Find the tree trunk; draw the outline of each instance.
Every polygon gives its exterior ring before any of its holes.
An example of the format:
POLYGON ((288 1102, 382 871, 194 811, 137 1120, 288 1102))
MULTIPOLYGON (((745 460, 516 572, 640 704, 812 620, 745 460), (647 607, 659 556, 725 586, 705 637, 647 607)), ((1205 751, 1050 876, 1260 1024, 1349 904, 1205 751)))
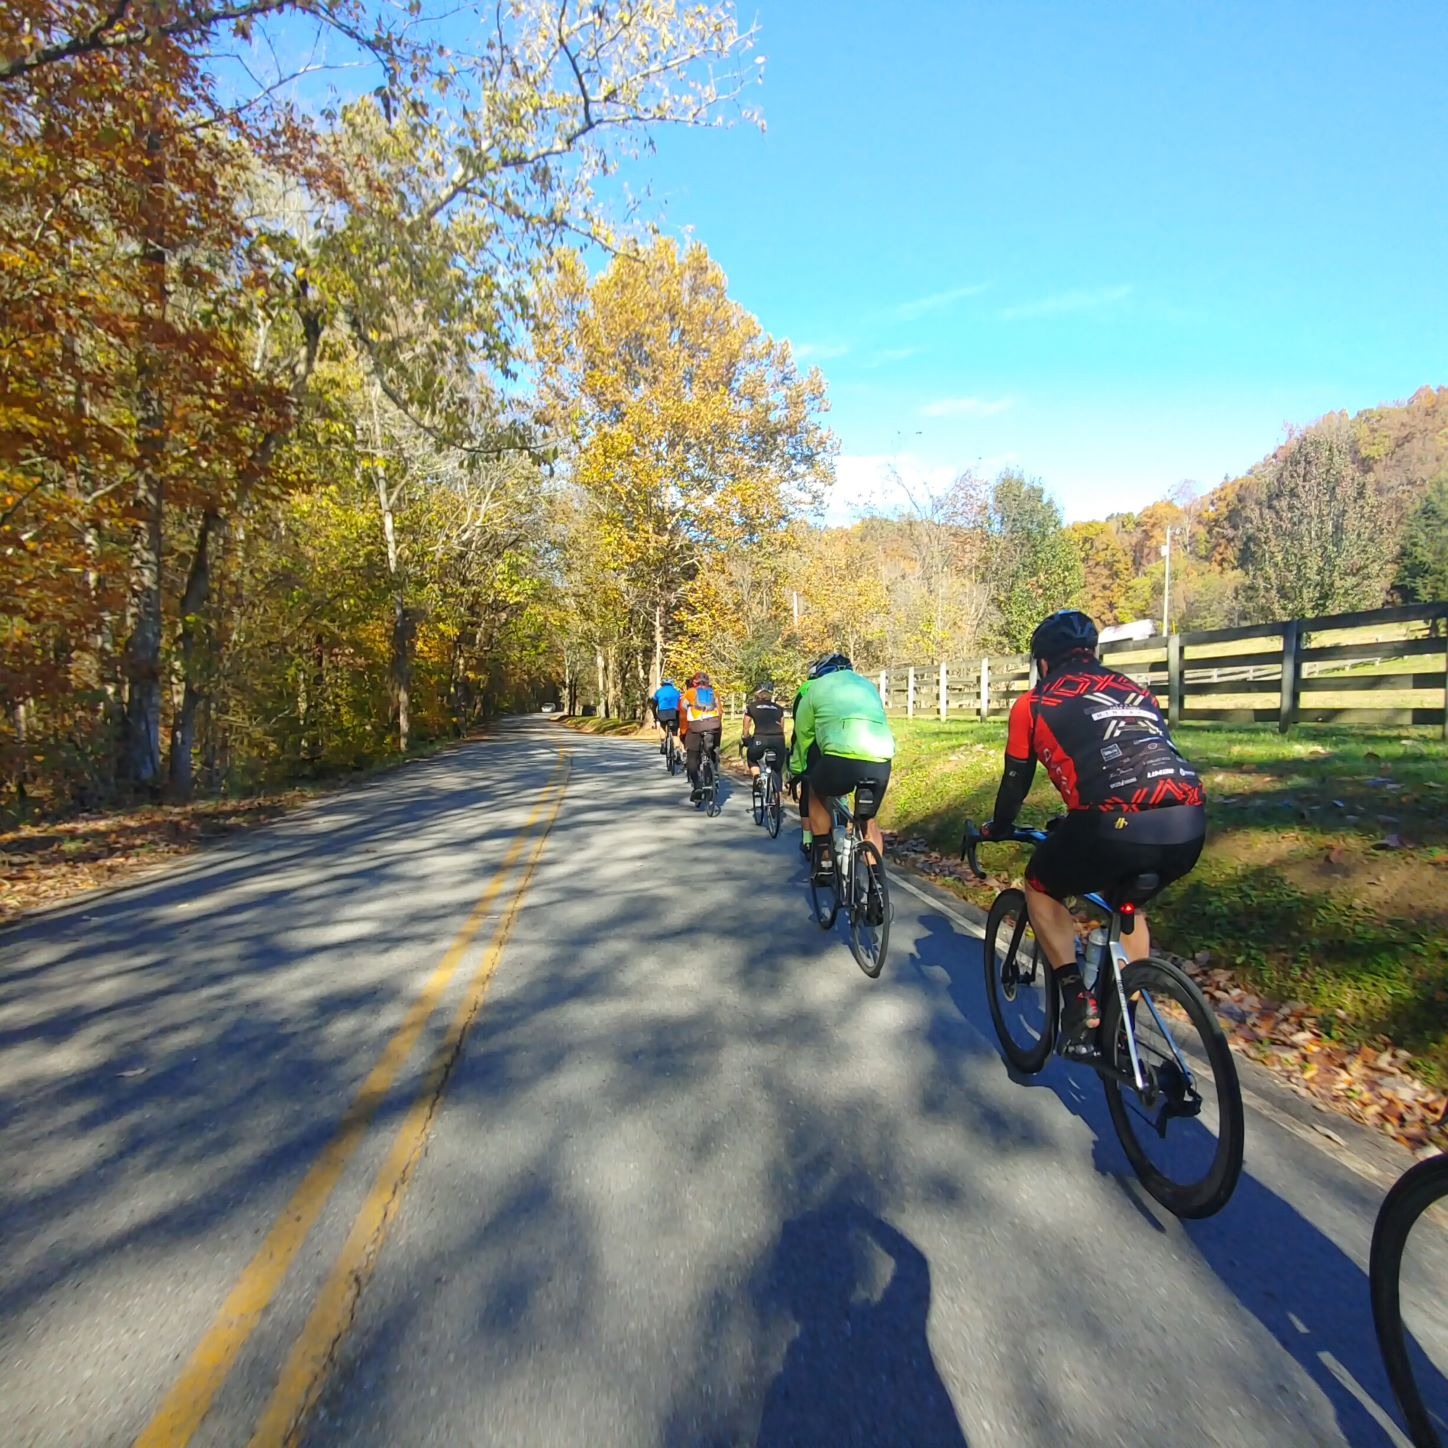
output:
POLYGON ((14 785, 18 815, 22 820, 27 812, 29 772, 28 739, 28 719, 27 700, 18 698, 10 706, 11 722, 17 750, 14 778, 14 785))
POLYGON ((132 627, 126 646, 125 775, 130 784, 154 792, 160 783, 161 652, 163 639, 162 568, 164 487, 160 471, 165 424, 160 358, 152 331, 164 318, 167 302, 166 252, 163 231, 164 182, 163 137, 154 125, 145 133, 146 179, 141 205, 142 231, 140 258, 146 285, 136 366, 137 398, 137 476, 129 574, 132 627))
POLYGON ((651 691, 656 692, 663 682, 665 642, 663 604, 661 600, 656 603, 654 615, 654 651, 650 679, 651 691))
POLYGON ((185 591, 181 603, 181 663, 183 682, 182 704, 172 732, 170 762, 170 792, 175 799, 185 801, 191 798, 194 786, 193 768, 198 710, 206 693, 200 678, 199 645, 203 627, 203 614, 209 601, 211 573, 210 558, 211 539, 220 522, 218 514, 208 510, 201 522, 185 591))

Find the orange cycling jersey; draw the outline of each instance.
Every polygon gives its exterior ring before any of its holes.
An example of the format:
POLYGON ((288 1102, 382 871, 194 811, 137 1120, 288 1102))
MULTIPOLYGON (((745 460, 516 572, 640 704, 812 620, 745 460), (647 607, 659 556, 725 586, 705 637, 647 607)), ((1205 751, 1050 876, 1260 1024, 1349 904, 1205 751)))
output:
POLYGON ((723 719, 715 690, 709 686, 690 687, 682 696, 680 703, 680 734, 686 734, 690 724, 704 726, 723 719))

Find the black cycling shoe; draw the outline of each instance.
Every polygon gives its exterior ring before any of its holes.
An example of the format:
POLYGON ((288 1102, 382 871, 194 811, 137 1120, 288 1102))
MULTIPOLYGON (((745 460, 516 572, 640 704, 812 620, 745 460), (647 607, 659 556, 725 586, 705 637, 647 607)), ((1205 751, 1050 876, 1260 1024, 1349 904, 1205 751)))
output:
POLYGON ((817 884, 828 884, 834 879, 834 862, 832 852, 827 848, 821 846, 817 840, 814 844, 813 869, 813 878, 817 884))
POLYGON ((1076 989, 1063 992, 1060 1019, 1060 1027, 1063 1044, 1078 1044, 1101 1026, 1101 1016, 1098 1004, 1093 994, 1079 985, 1076 989))

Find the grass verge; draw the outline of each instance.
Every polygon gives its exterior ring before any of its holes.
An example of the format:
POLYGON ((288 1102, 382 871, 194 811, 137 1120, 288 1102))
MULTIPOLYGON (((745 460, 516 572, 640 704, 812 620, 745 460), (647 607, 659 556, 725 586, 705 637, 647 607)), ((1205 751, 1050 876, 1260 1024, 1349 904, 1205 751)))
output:
MULTIPOLYGON (((1202 772, 1209 793, 1208 846, 1196 871, 1152 907, 1154 937, 1167 949, 1190 958, 1208 952, 1253 991, 1313 1008, 1324 1035, 1358 1045, 1384 1037, 1410 1052, 1419 1074, 1439 1087, 1448 1086, 1448 745, 1430 736, 1301 727, 1286 739, 1270 730, 1185 725, 1176 733, 1180 746, 1202 772)), ((966 820, 988 819, 999 779, 1004 736, 1003 725, 920 719, 894 722, 899 750, 881 821, 885 827, 953 856, 966 820)), ((1021 820, 1038 824, 1059 811, 1059 800, 1040 775, 1021 820)), ((1023 868, 1026 852, 1003 847, 986 852, 1002 870, 1023 868)), ((960 893, 988 905, 994 888, 965 883, 960 893)))

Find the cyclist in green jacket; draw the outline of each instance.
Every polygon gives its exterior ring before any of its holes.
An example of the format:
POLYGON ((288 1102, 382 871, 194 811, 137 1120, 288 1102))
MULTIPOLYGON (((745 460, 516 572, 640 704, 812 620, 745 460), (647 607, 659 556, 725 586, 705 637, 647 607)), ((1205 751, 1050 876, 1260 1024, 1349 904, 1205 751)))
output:
MULTIPOLYGON (((796 700, 793 742, 789 764, 791 774, 801 779, 800 806, 806 847, 816 840, 815 867, 829 869, 831 821, 827 800, 851 795, 863 782, 875 784, 876 809, 887 788, 895 745, 879 692, 869 680, 853 671, 849 658, 841 653, 830 653, 817 660, 810 670, 809 681, 796 700)), ((883 839, 872 813, 866 825, 867 836, 883 856, 883 839)))

